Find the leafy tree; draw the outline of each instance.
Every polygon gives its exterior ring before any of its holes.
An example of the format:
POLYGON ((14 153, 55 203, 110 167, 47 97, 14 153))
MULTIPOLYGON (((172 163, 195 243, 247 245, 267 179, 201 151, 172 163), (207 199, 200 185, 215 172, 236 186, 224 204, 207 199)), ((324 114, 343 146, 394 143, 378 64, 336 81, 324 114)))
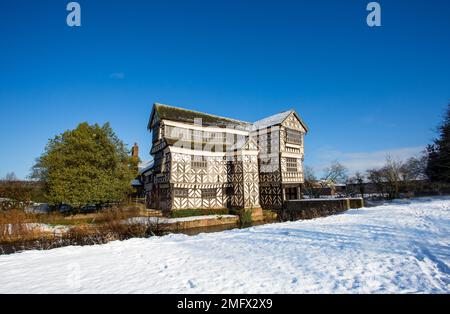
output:
POLYGON ((61 204, 67 204, 75 208, 80 208, 86 205, 96 205, 98 208, 105 204, 122 201, 131 190, 130 181, 137 176, 136 165, 137 161, 130 156, 124 144, 115 134, 108 123, 102 126, 85 123, 80 123, 76 129, 67 131, 50 140, 46 147, 45 151, 33 168, 32 177, 41 180, 44 184, 47 198, 50 204, 56 205, 61 204))
POLYGON ((434 144, 427 146, 428 156, 428 163, 427 167, 426 172, 431 181, 447 183, 450 183, 450 103, 447 109, 446 115, 443 122, 438 128, 439 134, 439 138, 435 139, 434 144))

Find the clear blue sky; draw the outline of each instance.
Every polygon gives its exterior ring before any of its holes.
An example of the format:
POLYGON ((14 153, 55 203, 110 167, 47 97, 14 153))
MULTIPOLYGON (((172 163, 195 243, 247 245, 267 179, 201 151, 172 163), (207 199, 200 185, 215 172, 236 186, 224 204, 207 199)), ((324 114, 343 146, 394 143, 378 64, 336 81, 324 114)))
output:
POLYGON ((0 177, 13 170, 21 179, 27 176, 35 158, 41 154, 49 138, 84 121, 102 123, 109 121, 120 137, 130 145, 136 141, 141 145, 141 159, 148 159, 151 140, 146 128, 152 102, 166 103, 244 120, 252 121, 294 107, 311 128, 306 141, 306 163, 319 169, 332 159, 339 159, 353 169, 376 165, 388 152, 400 158, 414 154, 432 140, 433 132, 450 98, 450 0, 379 1, 382 7, 382 28, 369 28, 365 21, 367 0, 266 1, 222 0, 195 1, 89 0, 79 1, 82 9, 82 28, 69 28, 66 24, 66 7, 68 0, 0 1, 0 177))

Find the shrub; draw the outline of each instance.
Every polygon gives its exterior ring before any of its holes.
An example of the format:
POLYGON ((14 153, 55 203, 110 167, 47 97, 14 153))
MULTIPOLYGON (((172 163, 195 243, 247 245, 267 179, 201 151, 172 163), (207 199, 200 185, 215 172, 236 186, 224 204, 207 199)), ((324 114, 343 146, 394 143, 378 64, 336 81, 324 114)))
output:
POLYGON ((234 209, 230 211, 230 215, 231 214, 239 216, 239 224, 242 226, 247 226, 251 225, 253 221, 252 216, 252 210, 250 209, 234 209))
POLYGON ((94 224, 77 226, 70 229, 70 231, 63 235, 62 239, 65 245, 86 245, 103 244, 110 241, 123 240, 134 238, 143 238, 151 236, 160 235, 164 234, 164 229, 158 224, 149 219, 140 222, 134 223, 127 221, 127 214, 117 208, 107 213, 94 224))
POLYGON ((9 180, 0 180, 0 198, 3 200, 0 200, 0 210, 23 209, 29 205, 31 201, 38 202, 44 202, 45 200, 43 186, 40 182, 29 181, 9 180))
POLYGON ((64 132, 49 141, 44 152, 33 168, 32 177, 41 181, 45 187, 45 195, 51 205, 66 204, 73 208, 80 209, 88 205, 94 205, 98 208, 106 204, 116 203, 125 199, 128 193, 133 192, 129 182, 137 176, 137 161, 129 155, 124 143, 115 134, 107 122, 104 126, 81 123, 76 129, 64 132))

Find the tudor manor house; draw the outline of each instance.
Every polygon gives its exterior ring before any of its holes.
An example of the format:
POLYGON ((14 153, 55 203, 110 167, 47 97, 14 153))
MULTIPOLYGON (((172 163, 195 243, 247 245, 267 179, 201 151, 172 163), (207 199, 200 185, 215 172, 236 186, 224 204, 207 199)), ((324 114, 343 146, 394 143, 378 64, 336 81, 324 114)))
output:
POLYGON ((286 200, 301 198, 301 185, 304 181, 303 169, 304 151, 304 136, 309 130, 295 110, 285 111, 252 123, 156 103, 153 107, 147 128, 152 134, 152 146, 151 153, 153 161, 142 167, 139 173, 139 181, 143 186, 148 208, 167 211, 186 209, 253 208, 280 209, 286 200))

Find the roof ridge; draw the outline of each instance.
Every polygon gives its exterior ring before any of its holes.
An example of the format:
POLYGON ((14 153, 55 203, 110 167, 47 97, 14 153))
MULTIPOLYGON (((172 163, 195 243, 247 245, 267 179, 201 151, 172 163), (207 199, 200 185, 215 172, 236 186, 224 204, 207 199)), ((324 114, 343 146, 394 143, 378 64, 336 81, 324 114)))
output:
POLYGON ((237 122, 243 123, 248 125, 252 125, 252 123, 250 122, 245 121, 227 117, 217 115, 203 112, 195 110, 170 105, 159 103, 158 104, 157 102, 153 104, 156 106, 160 106, 182 110, 191 112, 203 115, 205 115, 213 117, 227 120, 237 122))
POLYGON ((282 123, 287 119, 289 115, 294 114, 295 114, 298 119, 307 132, 308 131, 308 127, 306 125, 302 120, 295 109, 290 109, 288 110, 279 112, 279 113, 269 116, 254 122, 252 127, 259 129, 271 126, 277 125, 282 123))
POLYGON ((254 122, 253 124, 255 124, 262 121, 267 120, 274 117, 279 116, 283 114, 288 114, 289 112, 289 114, 295 111, 296 110, 287 110, 283 111, 273 114, 269 116, 267 116, 254 122))

